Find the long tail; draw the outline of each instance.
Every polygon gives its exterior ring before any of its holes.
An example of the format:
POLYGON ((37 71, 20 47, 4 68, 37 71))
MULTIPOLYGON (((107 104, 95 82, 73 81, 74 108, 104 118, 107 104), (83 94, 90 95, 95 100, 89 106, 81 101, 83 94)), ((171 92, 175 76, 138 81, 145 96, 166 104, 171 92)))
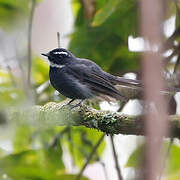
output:
POLYGON ((125 85, 138 87, 142 87, 142 84, 140 80, 127 79, 122 77, 116 76, 110 74, 105 72, 105 73, 110 81, 112 82, 110 83, 116 84, 125 85))
MULTIPOLYGON (((141 81, 139 80, 127 79, 122 77, 114 76, 108 73, 107 74, 107 75, 109 79, 111 82, 112 83, 116 85, 124 85, 130 87, 143 88, 143 85, 141 81)), ((163 90, 166 92, 180 92, 180 88, 172 87, 167 87, 163 90)))

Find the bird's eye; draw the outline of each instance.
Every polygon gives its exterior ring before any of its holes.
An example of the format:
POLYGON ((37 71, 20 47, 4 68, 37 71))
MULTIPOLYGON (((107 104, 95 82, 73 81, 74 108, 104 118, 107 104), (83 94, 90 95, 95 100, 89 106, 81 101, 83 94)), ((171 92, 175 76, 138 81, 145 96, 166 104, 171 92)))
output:
POLYGON ((66 52, 55 52, 52 54, 57 54, 55 55, 59 54, 57 55, 63 55, 68 56, 68 53, 66 52))

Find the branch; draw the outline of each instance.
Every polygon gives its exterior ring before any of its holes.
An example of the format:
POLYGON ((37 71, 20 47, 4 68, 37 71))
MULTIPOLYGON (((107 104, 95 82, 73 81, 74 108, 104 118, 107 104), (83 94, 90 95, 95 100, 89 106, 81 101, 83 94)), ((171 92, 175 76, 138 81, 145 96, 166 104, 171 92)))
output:
MULTIPOLYGON (((70 126, 85 126, 89 128, 93 128, 104 132, 108 134, 116 134, 139 135, 144 135, 144 116, 133 116, 122 114, 118 112, 99 111, 85 105, 75 108, 71 111, 68 107, 64 108, 61 107, 67 102, 61 103, 57 103, 51 102, 43 106, 36 106, 32 108, 21 109, 11 110, 11 113, 9 113, 9 120, 16 124, 18 123, 21 124, 27 123, 30 125, 36 125, 34 126, 39 127, 70 126)), ((180 138, 180 115, 173 115, 169 117, 169 126, 172 130, 174 137, 180 138)))

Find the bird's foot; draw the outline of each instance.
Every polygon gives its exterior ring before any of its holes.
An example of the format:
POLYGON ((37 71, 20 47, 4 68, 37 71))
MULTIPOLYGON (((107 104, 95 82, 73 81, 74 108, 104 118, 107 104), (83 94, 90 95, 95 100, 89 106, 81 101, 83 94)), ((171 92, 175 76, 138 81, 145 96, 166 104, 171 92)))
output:
POLYGON ((84 100, 80 100, 80 102, 74 105, 71 105, 70 109, 72 110, 73 109, 81 105, 83 101, 84 100))
POLYGON ((81 105, 83 101, 84 100, 80 100, 80 102, 76 104, 72 105, 71 103, 76 99, 73 99, 71 100, 66 104, 61 107, 61 109, 63 109, 67 107, 70 107, 71 110, 81 105))
POLYGON ((66 104, 65 104, 60 108, 63 109, 71 105, 71 103, 76 99, 72 99, 66 104))

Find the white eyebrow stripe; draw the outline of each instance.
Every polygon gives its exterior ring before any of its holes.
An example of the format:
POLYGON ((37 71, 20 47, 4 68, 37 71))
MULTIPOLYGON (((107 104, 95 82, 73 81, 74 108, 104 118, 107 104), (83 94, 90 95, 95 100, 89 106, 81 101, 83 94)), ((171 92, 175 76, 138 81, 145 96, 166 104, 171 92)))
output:
POLYGON ((55 52, 52 54, 63 54, 68 55, 68 53, 66 52, 55 52))
POLYGON ((66 66, 64 65, 59 65, 52 62, 50 62, 50 66, 53 67, 60 68, 60 69, 66 66))

